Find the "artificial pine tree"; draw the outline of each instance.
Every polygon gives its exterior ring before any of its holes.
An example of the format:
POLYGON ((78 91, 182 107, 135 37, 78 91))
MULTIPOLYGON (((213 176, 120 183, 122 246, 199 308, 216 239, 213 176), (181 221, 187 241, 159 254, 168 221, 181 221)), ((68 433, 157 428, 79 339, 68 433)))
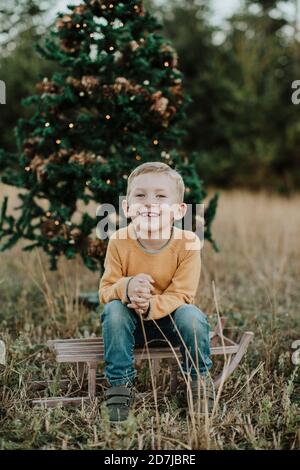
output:
MULTIPOLYGON (((171 45, 157 32, 161 27, 158 21, 145 11, 141 0, 87 0, 78 6, 69 6, 69 12, 58 16, 55 27, 42 45, 36 45, 43 57, 57 62, 61 69, 50 78, 42 76, 37 84, 37 94, 24 100, 24 105, 35 105, 35 111, 29 120, 19 120, 16 130, 18 148, 17 165, 10 167, 7 154, 6 169, 1 178, 3 183, 27 189, 26 194, 21 194, 21 215, 16 219, 7 213, 7 197, 4 198, 0 221, 0 239, 5 240, 0 250, 8 249, 21 238, 32 241, 24 249, 29 250, 39 246, 50 256, 50 269, 56 269, 58 256, 65 255, 69 260, 79 253, 87 267, 93 270, 103 267, 107 241, 91 236, 98 221, 85 212, 80 222, 74 223, 74 216, 79 200, 113 204, 117 209, 120 195, 126 195, 126 179, 135 166, 148 161, 163 161, 182 173, 186 186, 185 203, 201 204, 206 196, 193 164, 185 153, 178 150, 183 133, 178 124, 186 117, 186 108, 190 100, 183 92, 177 56, 171 45), (47 210, 38 203, 43 199, 48 201, 47 210)), ((215 213, 218 195, 211 200, 205 214, 207 239, 213 242, 210 228, 215 213)))

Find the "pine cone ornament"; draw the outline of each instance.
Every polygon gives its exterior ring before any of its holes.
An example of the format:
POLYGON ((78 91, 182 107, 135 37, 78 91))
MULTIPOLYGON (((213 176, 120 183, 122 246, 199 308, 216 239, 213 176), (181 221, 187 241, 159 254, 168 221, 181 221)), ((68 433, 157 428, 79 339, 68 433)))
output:
POLYGON ((129 91, 131 87, 130 83, 126 78, 122 77, 117 77, 115 80, 115 84, 113 85, 113 89, 115 92, 117 94, 123 91, 125 91, 125 93, 129 91))
POLYGON ((170 45, 166 44, 165 44, 161 46, 160 51, 167 56, 163 59, 168 62, 170 67, 177 67, 178 63, 178 57, 177 53, 170 45))
POLYGON ((178 104, 181 104, 183 100, 183 92, 181 83, 179 83, 169 88, 170 93, 172 93, 173 94, 175 99, 178 104))
POLYGON ((166 98, 162 96, 162 92, 160 91, 157 92, 152 94, 151 97, 151 98, 153 102, 152 107, 151 105, 150 110, 154 111, 162 115, 165 113, 168 105, 169 100, 166 98))
POLYGON ((93 154, 90 152, 81 151, 81 152, 73 154, 68 161, 71 162, 77 163, 81 165, 84 165, 88 163, 95 162, 95 154, 93 154))
POLYGON ((98 88, 100 84, 99 80, 95 77, 93 76, 88 76, 86 75, 82 77, 81 82, 82 85, 85 90, 89 92, 89 91, 93 91, 98 88))
POLYGON ((87 6, 85 4, 81 4, 77 6, 76 6, 73 11, 75 14, 84 15, 84 14, 87 10, 87 6))
POLYGON ((33 157, 33 155, 37 152, 35 152, 38 145, 41 141, 41 138, 39 137, 35 137, 31 138, 24 140, 23 145, 23 153, 28 157, 33 157))
POLYGON ((77 244, 81 240, 83 236, 83 232, 78 228, 74 228, 70 231, 70 235, 71 239, 72 240, 77 244))
POLYGON ((105 252, 106 250, 104 241, 99 239, 95 240, 94 240, 89 237, 88 236, 87 243, 87 253, 89 257, 96 258, 100 258, 104 256, 105 256, 105 252))
POLYGON ((56 94, 58 91, 58 86, 52 81, 48 80, 48 78, 44 78, 42 81, 37 83, 36 86, 38 93, 43 94, 56 94))
POLYGON ((44 237, 49 238, 58 237, 56 236, 61 236, 66 239, 70 238, 69 237, 69 229, 67 225, 63 224, 62 224, 57 220, 49 219, 51 220, 47 219, 42 221, 41 226, 41 233, 44 237))
POLYGON ((59 149, 59 151, 50 155, 48 159, 49 162, 56 163, 67 161, 72 151, 70 150, 63 149, 59 149))
POLYGON ((130 41, 129 44, 130 49, 134 52, 135 51, 140 47, 137 41, 130 41))
POLYGON ((39 183, 44 179, 46 172, 46 160, 42 157, 38 155, 36 155, 32 160, 29 166, 32 171, 32 172, 36 173, 37 179, 39 183))
POLYGON ((72 20, 72 16, 70 15, 64 15, 63 17, 59 18, 56 22, 56 28, 60 31, 65 29, 69 30, 73 29, 74 25, 72 20))
POLYGON ((145 14, 144 8, 142 2, 139 3, 141 4, 135 5, 134 5, 133 9, 135 13, 139 16, 144 16, 145 14))

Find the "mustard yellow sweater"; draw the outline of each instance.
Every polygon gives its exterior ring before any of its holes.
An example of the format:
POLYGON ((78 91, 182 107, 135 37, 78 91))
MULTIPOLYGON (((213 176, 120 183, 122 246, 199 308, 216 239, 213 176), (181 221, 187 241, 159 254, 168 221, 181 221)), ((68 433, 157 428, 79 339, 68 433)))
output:
POLYGON ((143 247, 137 238, 132 222, 128 226, 117 230, 110 238, 104 263, 104 272, 100 280, 99 293, 99 300, 103 305, 117 298, 124 304, 129 304, 130 300, 127 295, 127 284, 132 277, 140 273, 150 274, 154 280, 153 287, 154 287, 147 316, 143 316, 145 320, 156 320, 168 315, 185 303, 189 304, 193 303, 200 277, 201 267, 200 249, 201 245, 199 237, 193 232, 173 226, 171 237, 160 250, 149 250, 143 247))

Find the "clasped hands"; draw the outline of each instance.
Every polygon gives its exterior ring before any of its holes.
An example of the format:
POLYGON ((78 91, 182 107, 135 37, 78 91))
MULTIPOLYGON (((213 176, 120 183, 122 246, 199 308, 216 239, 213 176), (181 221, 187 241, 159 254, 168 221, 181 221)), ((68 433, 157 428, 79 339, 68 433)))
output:
POLYGON ((127 306, 127 307, 135 309, 136 313, 143 315, 147 312, 149 305, 150 298, 152 297, 152 293, 154 289, 153 285, 154 281, 152 277, 148 274, 140 273, 132 278, 129 282, 128 287, 128 296, 131 302, 127 306))

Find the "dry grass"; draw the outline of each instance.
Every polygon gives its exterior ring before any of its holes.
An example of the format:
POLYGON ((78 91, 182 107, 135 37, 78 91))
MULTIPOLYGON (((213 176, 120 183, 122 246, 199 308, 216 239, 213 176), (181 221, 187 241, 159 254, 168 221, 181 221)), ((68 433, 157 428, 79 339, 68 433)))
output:
MULTIPOLYGON (((202 256, 203 266, 196 304, 209 315, 213 325, 216 320, 216 306, 212 286, 214 280, 219 311, 228 317, 229 333, 234 337, 241 330, 254 330, 256 337, 240 367, 226 383, 216 412, 211 418, 199 421, 183 409, 180 396, 170 399, 167 386, 168 376, 166 371, 157 394, 156 406, 151 389, 151 381, 147 367, 140 372, 138 387, 143 392, 128 423, 119 427, 111 427, 100 405, 101 395, 96 403, 76 409, 54 409, 46 410, 30 407, 30 399, 37 394, 30 389, 30 380, 46 378, 58 379, 63 373, 73 378, 73 388, 70 393, 76 391, 77 384, 69 367, 56 367, 51 354, 44 346, 47 339, 57 337, 82 336, 100 333, 99 312, 88 310, 74 301, 79 291, 97 290, 99 279, 97 275, 86 270, 80 260, 69 262, 61 259, 58 272, 49 272, 46 256, 39 252, 29 253, 21 251, 20 245, 1 255, 0 276, 1 309, 0 314, 0 338, 6 342, 8 349, 8 365, 0 374, 0 449, 30 448, 49 449, 262 449, 300 449, 300 385, 299 370, 291 362, 291 342, 300 338, 299 292, 300 264, 299 235, 300 231, 299 196, 287 200, 263 193, 255 194, 240 191, 222 192, 217 218, 214 224, 214 234, 221 247, 221 254, 214 253, 209 245, 205 245, 202 256)), ((58 395, 58 389, 53 386, 48 395, 58 395)))

